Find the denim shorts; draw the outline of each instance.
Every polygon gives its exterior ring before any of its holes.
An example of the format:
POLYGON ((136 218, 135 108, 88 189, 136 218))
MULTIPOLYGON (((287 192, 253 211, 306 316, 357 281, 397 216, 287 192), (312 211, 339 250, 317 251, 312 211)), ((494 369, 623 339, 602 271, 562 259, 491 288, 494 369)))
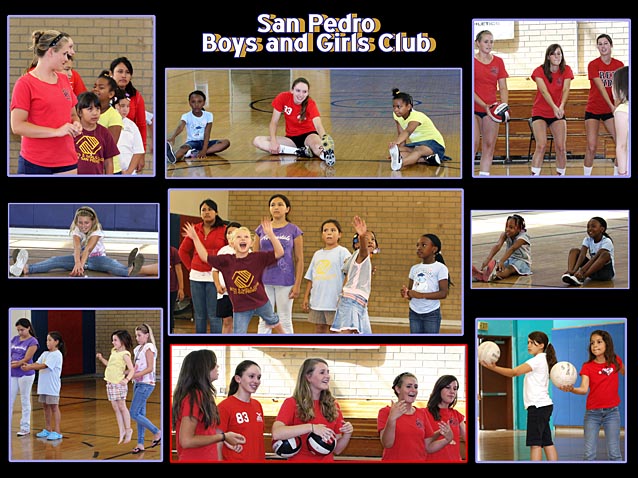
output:
MULTIPOLYGON (((192 149, 196 149, 194 150, 201 151, 203 148, 203 141, 199 140, 193 140, 191 141, 187 141, 185 144, 189 146, 192 149)), ((218 140, 210 140, 209 139, 207 148, 212 146, 218 143, 220 141, 218 140)))
POLYGON ((367 307, 354 299, 342 296, 339 300, 333 323, 330 330, 338 332, 342 330, 355 330, 360 334, 372 334, 367 307))
POLYGON ((504 267, 511 266, 516 270, 518 274, 523 276, 532 274, 531 268, 530 264, 520 259, 513 258, 509 257, 503 264, 504 267))
POLYGON ((410 143, 405 143, 405 147, 413 148, 417 146, 426 146, 430 148, 433 152, 433 154, 437 154, 442 161, 445 155, 445 148, 438 143, 434 140, 424 140, 426 141, 421 141, 410 143))

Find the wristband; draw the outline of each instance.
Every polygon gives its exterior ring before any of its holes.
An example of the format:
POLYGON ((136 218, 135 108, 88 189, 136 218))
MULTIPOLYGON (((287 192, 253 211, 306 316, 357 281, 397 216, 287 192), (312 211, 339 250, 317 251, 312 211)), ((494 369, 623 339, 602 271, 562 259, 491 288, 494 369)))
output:
POLYGON ((222 438, 222 440, 220 441, 225 442, 225 433, 223 432, 221 432, 222 438))

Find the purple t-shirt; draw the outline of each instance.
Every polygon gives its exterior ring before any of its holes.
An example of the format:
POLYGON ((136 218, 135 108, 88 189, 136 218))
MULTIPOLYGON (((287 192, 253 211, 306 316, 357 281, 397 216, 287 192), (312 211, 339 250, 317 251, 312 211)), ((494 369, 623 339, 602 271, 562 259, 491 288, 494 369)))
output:
MULTIPOLYGON (((15 335, 11 340, 10 350, 11 356, 11 361, 16 361, 21 360, 24 358, 29 347, 34 346, 38 347, 39 345, 38 340, 32 336, 22 342, 19 336, 15 335)), ((35 370, 25 371, 20 367, 11 368, 11 377, 16 377, 31 376, 35 374, 35 370)), ((29 360, 29 364, 33 363, 33 357, 29 360)))
MULTIPOLYGON (((282 286, 293 286, 295 282, 294 247, 294 239, 303 234, 302 230, 294 224, 288 223, 284 227, 278 228, 273 228, 273 232, 282 244, 284 251, 284 255, 278 260, 276 264, 266 269, 263 275, 263 281, 265 285, 282 286)), ((256 228, 255 232, 259 237, 259 250, 270 251, 274 250, 270 240, 264 233, 261 225, 256 228)))

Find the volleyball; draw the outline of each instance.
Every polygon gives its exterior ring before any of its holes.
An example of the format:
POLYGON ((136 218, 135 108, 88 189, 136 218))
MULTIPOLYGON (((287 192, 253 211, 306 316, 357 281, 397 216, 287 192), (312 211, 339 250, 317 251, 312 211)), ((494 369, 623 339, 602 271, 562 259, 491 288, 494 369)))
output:
POLYGON ((508 122, 510 118, 509 113, 509 107, 507 103, 497 103, 492 104, 489 108, 489 112, 491 116, 491 119, 499 123, 504 122, 508 122))
POLYGON ((491 341, 483 341, 478 348, 478 358, 480 362, 485 362, 489 364, 493 364, 497 362, 500 357, 500 348, 495 342, 491 341))
POLYGON ((284 458, 288 458, 293 456, 297 454, 301 449, 302 443, 300 437, 294 437, 284 440, 279 440, 273 441, 272 446, 274 453, 284 458))
POLYGON ((551 369, 550 374, 550 378, 552 382, 555 386, 559 388, 563 386, 574 385, 577 379, 577 371, 574 365, 567 361, 560 361, 554 365, 551 369))
POLYGON ((336 445, 336 438, 328 442, 324 441, 321 436, 315 433, 311 433, 308 435, 307 442, 308 448, 313 454, 326 455, 332 452, 336 445))

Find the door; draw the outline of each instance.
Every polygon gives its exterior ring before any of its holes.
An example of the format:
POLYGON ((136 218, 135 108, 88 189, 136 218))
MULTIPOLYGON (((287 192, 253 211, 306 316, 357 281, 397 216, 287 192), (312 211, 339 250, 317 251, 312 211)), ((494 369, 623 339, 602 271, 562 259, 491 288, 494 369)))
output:
MULTIPOLYGON (((513 379, 501 375, 479 365, 479 426, 481 430, 513 429, 513 379)), ((480 337, 480 341, 490 340, 496 343, 500 350, 500 357, 496 365, 512 368, 511 337, 507 336, 490 336, 486 335, 480 337)))

